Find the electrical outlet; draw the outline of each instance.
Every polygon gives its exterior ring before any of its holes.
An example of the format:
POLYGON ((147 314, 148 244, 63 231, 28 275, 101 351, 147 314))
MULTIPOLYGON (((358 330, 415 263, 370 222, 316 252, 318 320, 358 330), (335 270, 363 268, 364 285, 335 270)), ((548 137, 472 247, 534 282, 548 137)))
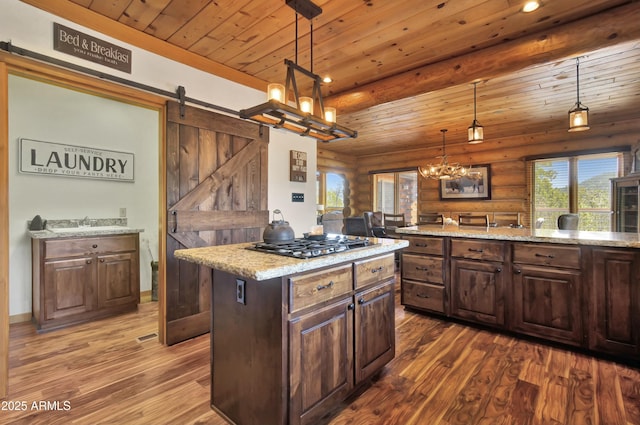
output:
POLYGON ((236 279, 236 301, 241 304, 246 305, 245 290, 245 284, 246 282, 240 279, 236 279))
POLYGON ((120 208, 119 210, 119 214, 120 218, 126 218, 126 208, 120 208))

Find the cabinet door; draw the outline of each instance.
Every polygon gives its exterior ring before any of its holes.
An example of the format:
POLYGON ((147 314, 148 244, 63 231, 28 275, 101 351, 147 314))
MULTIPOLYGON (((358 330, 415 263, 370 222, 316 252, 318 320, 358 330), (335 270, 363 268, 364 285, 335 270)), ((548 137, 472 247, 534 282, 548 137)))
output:
POLYGON ((289 321, 290 345, 289 349, 290 363, 290 424, 313 424, 330 409, 340 403, 354 386, 353 355, 353 298, 349 297, 339 302, 289 321))
POLYGON ((44 307, 43 320, 62 319, 96 309, 96 296, 94 287, 91 282, 95 282, 95 270, 93 257, 84 257, 75 259, 47 261, 44 264, 43 303, 44 307))
POLYGON ((503 326, 505 322, 504 305, 504 286, 503 267, 502 263, 493 262, 452 259, 451 264, 452 269, 451 280, 451 315, 481 323, 503 326))
POLYGON ((591 303, 590 314, 590 329, 589 342, 590 348, 604 351, 615 354, 632 355, 640 354, 640 284, 639 280, 640 272, 640 255, 632 251, 598 248, 593 250, 593 283, 590 296, 591 303))
POLYGON ((119 254, 101 255, 97 257, 98 291, 98 305, 100 308, 117 306, 129 304, 137 304, 139 301, 139 279, 137 263, 137 256, 133 253, 123 253, 119 254))
POLYGON ((576 270, 557 269, 546 267, 514 264, 513 273, 513 328, 519 332, 576 345, 580 344, 582 340, 582 323, 580 311, 580 272, 576 270))
POLYGON ((356 294, 355 333, 355 362, 356 384, 366 379, 394 358, 395 350, 394 280, 391 280, 373 288, 356 294))

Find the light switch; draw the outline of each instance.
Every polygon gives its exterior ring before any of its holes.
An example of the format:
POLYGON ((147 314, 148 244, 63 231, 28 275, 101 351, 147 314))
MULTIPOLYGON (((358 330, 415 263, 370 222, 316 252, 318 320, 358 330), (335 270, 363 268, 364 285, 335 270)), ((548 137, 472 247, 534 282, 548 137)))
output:
POLYGON ((292 202, 304 202, 304 193, 292 193, 292 202))

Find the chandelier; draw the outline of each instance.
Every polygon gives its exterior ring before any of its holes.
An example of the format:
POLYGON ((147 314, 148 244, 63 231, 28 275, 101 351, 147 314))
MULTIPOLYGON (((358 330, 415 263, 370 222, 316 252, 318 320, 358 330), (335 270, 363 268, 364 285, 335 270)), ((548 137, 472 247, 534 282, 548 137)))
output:
POLYGON ((323 142, 331 142, 339 140, 357 138, 357 132, 336 123, 336 108, 325 107, 320 89, 321 85, 321 79, 318 75, 313 73, 313 28, 312 19, 322 13, 322 9, 309 0, 286 0, 286 4, 296 11, 295 40, 295 62, 285 59, 285 64, 287 68, 286 85, 278 84, 269 84, 267 90, 268 102, 246 109, 240 110, 239 114, 241 118, 249 119, 276 128, 284 129, 301 135, 315 138, 323 142), (310 21, 310 33, 311 41, 310 46, 311 69, 310 71, 298 65, 298 13, 310 21), (299 95, 296 74, 313 80, 312 97, 299 95))
POLYGON ((577 96, 577 100, 573 108, 568 112, 569 116, 569 132, 584 131, 589 129, 589 108, 580 103, 579 80, 579 58, 576 58, 576 68, 577 96))
POLYGON ((441 129, 442 135, 442 145, 443 155, 436 158, 442 158, 441 164, 433 165, 430 164, 425 167, 418 167, 419 172, 423 177, 427 178, 444 180, 447 179, 455 179, 468 175, 468 170, 459 164, 457 163, 449 164, 448 161, 445 148, 445 134, 448 129, 441 129))

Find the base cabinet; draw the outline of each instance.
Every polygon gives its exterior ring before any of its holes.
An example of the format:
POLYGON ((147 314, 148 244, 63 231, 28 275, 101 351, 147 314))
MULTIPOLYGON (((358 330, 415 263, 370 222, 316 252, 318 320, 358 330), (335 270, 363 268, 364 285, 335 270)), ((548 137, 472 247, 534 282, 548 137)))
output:
POLYGON ((589 295, 590 302, 589 306, 590 310, 589 318, 590 324, 589 344, 591 349, 637 358, 640 353, 640 287, 639 283, 640 269, 640 254, 632 250, 596 248, 593 251, 593 262, 592 270, 594 282, 589 295))
POLYGON ((140 297, 139 282, 139 255, 138 234, 75 238, 32 239, 33 310, 33 320, 39 330, 52 329, 137 309, 140 297))
POLYGON ((241 425, 316 425, 321 418, 338 406, 395 356, 395 318, 394 299, 395 269, 394 254, 385 254, 309 272, 262 281, 257 281, 217 270, 213 270, 212 307, 211 407, 234 423, 241 425), (238 288, 242 288, 243 302, 237 302, 238 288))

